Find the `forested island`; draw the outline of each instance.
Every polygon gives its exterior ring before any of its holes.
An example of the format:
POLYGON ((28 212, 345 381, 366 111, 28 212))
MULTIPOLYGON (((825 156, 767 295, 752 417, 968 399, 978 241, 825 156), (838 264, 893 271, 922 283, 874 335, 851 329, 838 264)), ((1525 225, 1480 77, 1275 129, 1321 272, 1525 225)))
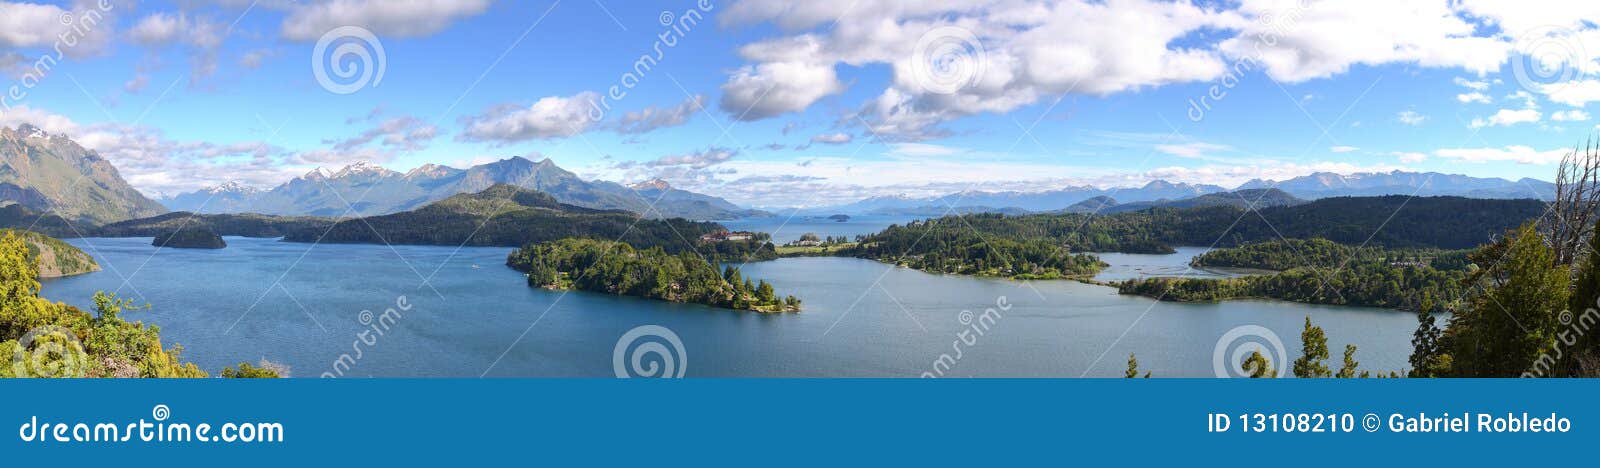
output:
POLYGON ((197 227, 195 228, 186 228, 159 234, 153 238, 152 245, 156 247, 169 248, 208 249, 221 249, 226 247, 226 242, 214 231, 205 227, 197 227))
POLYGON ((1362 306, 1418 310, 1422 296, 1453 298, 1462 296, 1465 280, 1474 267, 1467 250, 1356 248, 1321 239, 1291 239, 1255 243, 1236 248, 1216 250, 1197 256, 1191 263, 1197 267, 1224 267, 1275 270, 1271 273, 1230 278, 1142 278, 1115 283, 1120 293, 1140 295, 1166 301, 1185 302, 1213 302, 1233 299, 1266 298, 1316 304, 1362 306))
POLYGON ((793 296, 780 297, 771 285, 764 280, 754 283, 743 276, 738 268, 730 266, 719 273, 716 267, 698 254, 686 251, 673 254, 660 247, 637 249, 628 243, 577 238, 569 238, 552 241, 533 243, 513 251, 508 257, 507 266, 527 274, 529 286, 556 289, 573 289, 758 312, 794 312, 800 309, 801 301, 793 296))

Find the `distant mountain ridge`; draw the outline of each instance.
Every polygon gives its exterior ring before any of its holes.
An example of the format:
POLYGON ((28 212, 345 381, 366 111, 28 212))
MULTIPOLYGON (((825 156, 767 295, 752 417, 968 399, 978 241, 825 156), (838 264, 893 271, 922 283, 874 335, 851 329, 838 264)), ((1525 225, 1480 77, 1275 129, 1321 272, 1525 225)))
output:
POLYGON ((232 183, 161 200, 172 210, 206 213, 254 213, 283 216, 373 216, 407 211, 463 193, 477 193, 497 184, 510 184, 547 193, 560 202, 586 208, 626 210, 655 218, 680 217, 691 219, 732 219, 760 213, 739 207, 723 199, 673 188, 659 179, 631 187, 608 181, 586 181, 548 159, 536 162, 518 156, 462 169, 430 164, 402 173, 361 161, 335 171, 319 168, 268 190, 257 190, 232 183))
POLYGON ((70 222, 92 225, 160 214, 166 211, 163 206, 147 198, 122 178, 115 167, 96 152, 85 148, 66 136, 51 134, 29 124, 23 124, 14 129, 0 127, 0 200, 13 202, 35 212, 55 214, 70 222))
MULTIPOLYGON (((886 196, 872 197, 848 204, 804 210, 818 213, 939 215, 947 211, 960 212, 989 207, 994 212, 1091 212, 1093 206, 1101 205, 1114 211, 1127 211, 1163 205, 1184 206, 1180 201, 1231 192, 1273 197, 1270 203, 1262 202, 1259 206, 1276 206, 1296 200, 1301 202, 1341 196, 1382 196, 1386 195, 1451 196, 1488 199, 1550 199, 1555 191, 1552 183, 1529 178, 1513 181, 1501 178, 1483 178, 1433 172, 1397 172, 1343 174, 1320 172, 1276 182, 1259 179, 1251 180, 1231 190, 1217 185, 1176 183, 1156 179, 1140 187, 1100 188, 1089 186, 1070 186, 1059 189, 1033 192, 1006 191, 1002 192, 969 191, 931 197, 886 196)), ((1224 200, 1211 198, 1198 201, 1199 206, 1224 200)))

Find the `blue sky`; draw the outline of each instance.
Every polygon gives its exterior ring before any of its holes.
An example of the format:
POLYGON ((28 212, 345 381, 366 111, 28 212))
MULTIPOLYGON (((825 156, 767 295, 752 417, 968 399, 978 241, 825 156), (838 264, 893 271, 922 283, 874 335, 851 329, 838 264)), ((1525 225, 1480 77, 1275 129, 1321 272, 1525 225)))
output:
POLYGON ((332 1, 0 2, 0 64, 6 89, 0 124, 30 123, 71 136, 109 158, 135 186, 153 195, 191 190, 231 181, 267 188, 312 169, 368 161, 402 172, 430 162, 460 167, 512 156, 545 157, 586 177, 631 182, 660 176, 678 186, 757 206, 826 205, 874 195, 942 193, 965 189, 1040 190, 1072 185, 1131 185, 1157 178, 1231 186, 1255 177, 1279 179, 1312 173, 1417 170, 1512 178, 1549 178, 1562 151, 1595 133, 1586 105, 1600 99, 1600 36, 1594 2, 1538 8, 1500 1, 1429 2, 1252 0, 1212 3, 1117 0, 903 2, 852 0, 694 2, 432 0, 412 2, 332 1), (313 56, 324 37, 331 51, 347 45, 368 51, 382 78, 318 81, 313 56), (606 98, 640 56, 659 50, 659 63, 631 77, 625 98, 606 98), (72 38, 60 62, 39 68, 65 38, 72 38), (591 102, 610 105, 598 122, 589 117, 591 102), (685 21, 688 11, 703 12, 701 22, 685 21), (336 33, 370 31, 372 40, 336 33), (84 27, 86 14, 102 20, 84 27))

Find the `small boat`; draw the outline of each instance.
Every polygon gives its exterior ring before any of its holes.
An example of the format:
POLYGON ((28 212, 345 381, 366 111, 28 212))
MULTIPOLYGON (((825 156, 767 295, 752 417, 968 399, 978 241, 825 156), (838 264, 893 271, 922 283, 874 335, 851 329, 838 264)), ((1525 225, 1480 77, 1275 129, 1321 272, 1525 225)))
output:
POLYGON ((480 266, 477 264, 472 264, 469 266, 473 269, 480 269, 480 266))

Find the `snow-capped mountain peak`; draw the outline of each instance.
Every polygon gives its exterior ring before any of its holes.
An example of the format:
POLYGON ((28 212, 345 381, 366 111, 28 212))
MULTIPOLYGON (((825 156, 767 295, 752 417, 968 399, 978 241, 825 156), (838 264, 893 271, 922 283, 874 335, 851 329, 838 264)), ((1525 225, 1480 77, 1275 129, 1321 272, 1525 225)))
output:
POLYGON ((643 181, 628 185, 628 187, 637 190, 669 190, 673 187, 666 181, 659 178, 654 178, 649 180, 643 181))

